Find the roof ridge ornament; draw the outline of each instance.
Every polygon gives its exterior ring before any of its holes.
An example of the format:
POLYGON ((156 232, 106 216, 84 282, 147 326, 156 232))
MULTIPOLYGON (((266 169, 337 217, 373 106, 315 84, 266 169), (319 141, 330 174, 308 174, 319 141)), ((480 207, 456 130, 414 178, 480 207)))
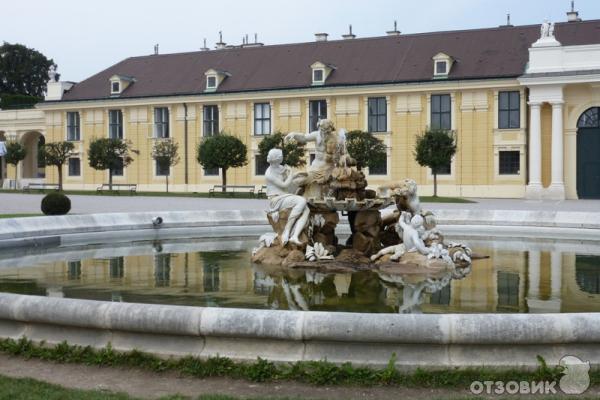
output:
POLYGON ((541 23, 540 30, 540 38, 536 42, 532 44, 532 47, 548 47, 561 46, 561 43, 557 41, 554 34, 555 30, 555 26, 554 23, 548 21, 546 18, 542 24, 541 23))

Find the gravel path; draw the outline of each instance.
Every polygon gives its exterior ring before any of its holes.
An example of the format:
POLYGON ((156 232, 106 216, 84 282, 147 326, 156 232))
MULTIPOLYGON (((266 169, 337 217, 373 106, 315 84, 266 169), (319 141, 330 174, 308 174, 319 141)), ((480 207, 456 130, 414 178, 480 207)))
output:
MULTIPOLYGON (((268 201, 263 199, 238 199, 173 197, 129 196, 100 196, 70 195, 72 206, 72 212, 77 214, 121 212, 166 211, 249 209, 263 210, 268 208, 268 201)), ((424 207, 431 210, 442 209, 477 209, 510 210, 585 211, 590 212, 600 212, 600 200, 539 201, 516 199, 473 199, 477 203, 424 203, 424 207)), ((0 214, 29 213, 39 213, 42 194, 22 194, 0 193, 0 214)))

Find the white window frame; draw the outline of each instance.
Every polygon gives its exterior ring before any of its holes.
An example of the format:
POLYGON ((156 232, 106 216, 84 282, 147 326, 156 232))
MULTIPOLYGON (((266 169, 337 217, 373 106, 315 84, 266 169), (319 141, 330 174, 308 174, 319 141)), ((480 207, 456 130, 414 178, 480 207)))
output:
POLYGON ((81 142, 82 140, 81 113, 78 111, 67 111, 65 115, 65 135, 66 141, 73 142, 81 142), (77 126, 78 134, 78 138, 74 140, 70 140, 69 137, 69 114, 77 114, 78 116, 78 122, 77 126))
POLYGON ((434 64, 434 75, 437 76, 446 76, 449 74, 448 65, 449 64, 447 60, 436 60, 434 64), (438 69, 438 65, 442 65, 440 64, 444 64, 444 68, 445 72, 439 72, 438 69))
MULTIPOLYGON (((273 111, 273 106, 271 102, 254 102, 252 109, 253 113, 252 118, 253 136, 262 136, 267 135, 272 133, 273 127, 273 117, 272 119, 273 111), (269 128, 267 132, 258 133, 256 127, 257 118, 256 114, 256 110, 258 105, 264 106, 268 106, 269 114, 268 120, 269 122, 269 128)), ((262 131, 264 127, 263 126, 264 122, 261 122, 261 130, 262 131)), ((265 118, 261 118, 261 121, 267 120, 265 118)), ((264 116, 264 108, 262 111, 264 116)))
POLYGON ((172 116, 172 112, 171 107, 165 106, 156 106, 152 108, 152 118, 153 134, 153 138, 156 139, 166 139, 171 138, 171 132, 172 122, 171 120, 172 116), (162 136, 158 136, 158 134, 156 122, 156 114, 155 110, 160 108, 161 109, 167 109, 168 115, 167 121, 168 127, 168 136, 166 137, 162 136))
POLYGON ((111 94, 120 94, 121 92, 121 82, 119 81, 111 81, 111 94), (114 89, 114 85, 116 84, 118 86, 116 92, 114 89))
POLYGON ((108 109, 106 112, 107 124, 108 134, 108 138, 111 138, 111 131, 110 129, 111 125, 110 112, 113 111, 120 111, 121 113, 121 128, 122 138, 120 139, 125 139, 125 113, 123 109, 119 109, 115 108, 116 109, 108 109))
POLYGON ((209 90, 216 90, 218 86, 218 77, 215 75, 208 75, 206 78, 206 89, 209 90), (210 79, 214 80, 214 85, 210 85, 209 82, 212 80, 210 79))
POLYGON ((158 175, 157 172, 158 165, 157 161, 153 159, 153 179, 162 179, 166 177, 167 177, 171 178, 173 175, 173 167, 171 166, 169 166, 169 174, 167 175, 158 175))
POLYGON ((322 84, 325 82, 325 78, 326 72, 324 68, 316 68, 312 70, 312 83, 315 84, 322 84), (314 75, 318 72, 322 73, 321 74, 321 80, 317 80, 314 75))
POLYGON ((69 161, 67 162, 66 169, 66 174, 64 174, 67 178, 69 180, 82 180, 83 176, 83 166, 82 159, 81 155, 77 154, 72 155, 74 156, 69 157, 69 161), (79 159, 79 175, 70 175, 70 160, 73 159, 79 159))

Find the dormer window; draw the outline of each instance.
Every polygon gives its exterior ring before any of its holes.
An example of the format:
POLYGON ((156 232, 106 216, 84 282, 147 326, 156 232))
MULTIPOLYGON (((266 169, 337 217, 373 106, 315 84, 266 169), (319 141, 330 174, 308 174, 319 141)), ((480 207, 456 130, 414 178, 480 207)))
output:
POLYGON ((323 83, 324 81, 324 70, 322 69, 316 69, 314 70, 313 71, 313 83, 323 83))
POLYGON ((216 70, 211 68, 205 72, 206 80, 206 85, 205 92, 213 92, 217 90, 220 85, 226 78, 231 76, 231 74, 225 71, 216 70))
POLYGON ((132 77, 121 75, 114 75, 109 79, 110 83, 110 92, 111 96, 118 96, 126 90, 131 84, 135 82, 135 79, 132 77))
POLYGON ((207 83, 206 85, 207 89, 215 89, 217 85, 217 78, 214 76, 208 76, 207 79, 207 83))
POLYGON ((447 62, 445 61, 438 61, 434 64, 436 64, 436 68, 435 74, 438 75, 446 75, 447 73, 447 62))
POLYGON ((440 79, 447 78, 450 72, 454 59, 450 56, 444 53, 438 53, 432 58, 434 62, 434 71, 433 75, 434 79, 440 79))
POLYGON ((336 68, 335 66, 317 61, 311 65, 312 75, 312 85, 324 85, 326 81, 330 75, 336 68))

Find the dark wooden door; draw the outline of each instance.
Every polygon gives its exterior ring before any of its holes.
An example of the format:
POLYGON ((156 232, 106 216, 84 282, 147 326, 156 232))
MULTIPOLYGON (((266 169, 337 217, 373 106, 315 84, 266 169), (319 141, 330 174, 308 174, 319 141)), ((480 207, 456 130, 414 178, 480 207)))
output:
POLYGON ((579 198, 586 199, 600 199, 600 128, 579 128, 577 135, 577 189, 579 198))

